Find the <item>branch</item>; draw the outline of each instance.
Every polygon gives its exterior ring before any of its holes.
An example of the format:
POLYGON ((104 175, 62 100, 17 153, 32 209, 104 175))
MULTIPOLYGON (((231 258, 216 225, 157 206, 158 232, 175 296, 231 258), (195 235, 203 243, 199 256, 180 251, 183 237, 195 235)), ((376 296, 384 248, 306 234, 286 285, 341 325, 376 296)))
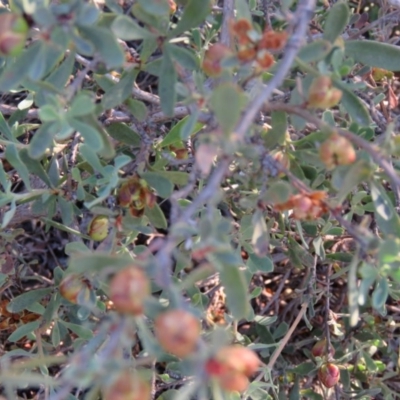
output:
POLYGON ((292 36, 288 43, 284 52, 284 56, 280 63, 277 72, 271 80, 269 81, 267 86, 263 85, 264 88, 261 94, 250 103, 245 113, 237 126, 235 131, 239 139, 243 139, 248 129, 266 101, 270 98, 276 88, 281 85, 289 72, 300 49, 302 43, 307 33, 308 25, 313 14, 316 2, 315 0, 301 0, 299 4, 296 14, 293 20, 296 21, 296 26, 294 27, 292 36))
POLYGON ((400 186, 400 177, 395 171, 391 165, 386 159, 378 147, 368 142, 361 137, 347 130, 337 127, 332 127, 321 120, 303 108, 283 103, 268 103, 266 106, 267 109, 273 111, 285 111, 289 113, 297 115, 312 123, 320 129, 327 129, 331 130, 334 129, 337 133, 346 138, 359 147, 365 150, 369 154, 376 164, 380 166, 385 172, 389 178, 394 191, 400 186))

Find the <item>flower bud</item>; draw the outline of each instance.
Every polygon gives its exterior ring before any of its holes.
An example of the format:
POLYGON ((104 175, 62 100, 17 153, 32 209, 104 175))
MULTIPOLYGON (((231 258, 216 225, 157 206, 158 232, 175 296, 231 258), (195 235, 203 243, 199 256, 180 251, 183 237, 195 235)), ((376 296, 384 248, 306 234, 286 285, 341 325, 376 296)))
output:
POLYGON ((102 398, 105 400, 151 400, 151 389, 150 384, 137 374, 131 372, 126 370, 119 374, 119 376, 108 387, 104 388, 102 398))
POLYGON ((230 29, 232 33, 236 38, 237 40, 240 45, 246 45, 252 42, 248 34, 253 28, 251 23, 249 20, 242 18, 231 24, 231 29, 230 29))
POLYGON ((150 208, 154 207, 156 201, 156 197, 154 193, 153 193, 145 180, 136 175, 130 179, 126 182, 122 184, 118 192, 118 202, 121 207, 128 208, 132 216, 139 217, 143 215, 146 206, 150 208))
MULTIPOLYGON (((326 355, 326 347, 327 341, 326 339, 322 339, 315 344, 312 349, 311 352, 314 357, 322 357, 326 355)), ((329 348, 329 357, 333 357, 333 356, 335 352, 334 348, 331 345, 329 348)))
POLYGON ((0 56, 16 56, 21 53, 25 45, 26 40, 29 27, 25 19, 21 16, 17 14, 11 13, 2 13, 0 16, 0 56))
POLYGON ((318 371, 318 377, 323 385, 328 388, 330 388, 337 384, 339 380, 340 376, 340 371, 338 367, 334 364, 330 363, 325 363, 327 364, 322 365, 318 371))
POLYGON ((177 6, 174 0, 168 0, 169 6, 169 12, 171 15, 175 13, 177 8, 177 6))
POLYGON ((275 61, 275 60, 272 54, 265 50, 258 50, 256 60, 257 64, 261 69, 266 70, 272 67, 275 61))
POLYGON ((288 34, 285 31, 279 32, 271 30, 265 30, 262 37, 258 43, 258 49, 271 50, 281 50, 285 45, 287 41, 288 34))
POLYGON ((201 328, 199 320, 192 314, 184 310, 179 310, 177 309, 164 312, 157 317, 154 322, 154 331, 159 343, 164 350, 180 358, 184 358, 190 354, 195 350, 200 334, 201 328))
POLYGON ((83 276, 78 274, 70 274, 63 278, 59 286, 59 290, 61 295, 66 299, 72 303, 77 304, 80 302, 79 299, 89 300, 90 296, 90 290, 88 282, 84 280, 83 276))
POLYGON ((151 294, 150 283, 144 271, 138 267, 134 266, 131 266, 116 273, 112 279, 110 285, 109 296, 114 305, 116 310, 122 313, 135 315, 139 315, 143 313, 144 303, 145 299, 151 294))
POLYGON ((353 163, 356 159, 356 153, 352 144, 349 140, 341 136, 334 132, 326 141, 321 144, 319 151, 321 161, 325 164, 328 169, 332 169, 339 165, 348 165, 353 163))
POLYGON ((210 358, 206 363, 205 368, 207 373, 216 379, 222 388, 227 391, 235 391, 242 392, 247 389, 249 382, 248 378, 256 372, 260 365, 260 361, 257 355, 251 350, 242 346, 232 345, 234 346, 226 346, 217 351, 214 357, 210 358))
POLYGON ((95 216, 91 221, 88 226, 88 234, 91 238, 91 239, 96 241, 100 241, 104 240, 107 236, 108 235, 109 221, 108 217, 104 216, 95 216))
POLYGON ((330 108, 338 104, 341 99, 342 95, 342 91, 336 88, 332 87, 332 81, 330 77, 326 76, 319 76, 313 80, 309 88, 308 101, 307 105, 311 108, 316 108, 325 109, 330 108))
POLYGON ((208 76, 212 77, 216 77, 220 75, 223 70, 221 65, 221 61, 226 58, 232 54, 231 50, 226 46, 220 43, 216 43, 209 48, 206 52, 204 58, 202 66, 203 70, 208 76))

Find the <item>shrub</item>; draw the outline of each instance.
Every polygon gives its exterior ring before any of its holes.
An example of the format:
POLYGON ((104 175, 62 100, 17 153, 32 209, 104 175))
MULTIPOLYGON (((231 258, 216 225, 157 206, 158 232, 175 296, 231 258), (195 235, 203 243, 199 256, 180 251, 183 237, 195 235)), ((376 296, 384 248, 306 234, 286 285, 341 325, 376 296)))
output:
POLYGON ((400 57, 395 27, 399 12, 390 2, 366 8, 347 2, 224 0, 174 0, 36 1, 0 1, 0 230, 0 394, 8 398, 80 399, 191 399, 246 399, 307 398, 356 398, 397 399, 396 385, 398 357, 395 335, 400 287, 399 155, 397 82, 400 57))

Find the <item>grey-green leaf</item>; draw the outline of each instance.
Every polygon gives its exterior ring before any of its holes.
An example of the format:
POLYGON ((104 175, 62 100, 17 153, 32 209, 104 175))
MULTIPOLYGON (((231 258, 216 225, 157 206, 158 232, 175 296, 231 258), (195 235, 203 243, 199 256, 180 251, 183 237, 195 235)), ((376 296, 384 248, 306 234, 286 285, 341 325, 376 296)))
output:
POLYGON ((340 34, 342 33, 349 21, 350 16, 350 12, 349 8, 347 4, 343 2, 338 2, 332 6, 330 10, 326 21, 324 27, 324 31, 323 38, 333 43, 340 34))
POLYGON ((371 121, 368 111, 364 105, 359 98, 359 97, 354 94, 346 85, 339 81, 334 81, 334 86, 335 86, 342 90, 343 94, 342 95, 342 103, 344 108, 349 114, 353 121, 360 125, 367 126, 369 125, 371 121))
POLYGON ((239 87, 231 83, 222 83, 213 92, 210 100, 210 104, 215 115, 224 133, 228 134, 232 133, 240 117, 242 111, 246 103, 246 97, 240 89, 239 87))
POLYGON ((112 30, 117 37, 123 40, 137 40, 149 38, 153 38, 155 36, 151 32, 137 24, 133 19, 125 15, 119 15, 114 21, 111 26, 112 30))
POLYGON ((373 200, 375 210, 374 214, 375 214, 376 221, 379 227, 385 235, 393 235, 396 237, 400 237, 400 219, 390 199, 386 193, 386 190, 377 182, 375 181, 370 183, 371 196, 373 200))
POLYGON ((18 296, 11 301, 7 306, 7 310, 12 313, 16 313, 20 312, 24 310, 33 303, 39 301, 44 297, 52 292, 53 288, 45 288, 43 289, 30 290, 18 296))
POLYGON ((115 122, 106 127, 106 129, 109 135, 116 140, 125 144, 136 147, 139 147, 141 143, 141 139, 138 133, 137 133, 130 128, 124 123, 115 122))
POLYGON ((149 220, 154 226, 155 227, 161 229, 167 229, 168 225, 166 218, 163 212, 158 204, 156 203, 152 208, 146 207, 145 210, 145 214, 149 220))
POLYGON ((170 54, 168 45, 165 45, 163 49, 163 54, 160 73, 159 84, 159 94, 161 103, 161 107, 163 112, 166 116, 173 116, 176 100, 176 96, 175 85, 177 81, 177 73, 170 54))
POLYGON ((19 155, 18 151, 16 147, 13 143, 11 143, 6 146, 5 155, 7 160, 18 172, 25 185, 28 189, 30 188, 29 171, 25 165, 22 161, 19 155))
POLYGON ((109 69, 120 67, 125 62, 125 57, 123 51, 121 47, 112 33, 108 29, 99 27, 91 26, 80 27, 82 33, 95 47, 96 51, 100 54, 109 69))
POLYGON ((171 181, 156 172, 147 171, 141 174, 141 176, 146 180, 148 184, 156 190, 158 195, 163 198, 168 198, 172 193, 173 189, 173 185, 171 181))
POLYGON ((250 305, 246 280, 239 266, 226 264, 222 268, 220 271, 220 278, 226 294, 228 307, 233 316, 237 320, 244 318, 248 315, 250 309, 250 305))
POLYGON ((188 30, 198 26, 203 22, 210 12, 210 0, 201 0, 203 1, 195 0, 189 0, 186 5, 182 16, 175 29, 170 33, 169 38, 176 37, 188 30))
POLYGON ((392 71, 398 71, 400 64, 400 47, 394 45, 368 40, 350 40, 345 42, 345 47, 346 55, 363 64, 373 67, 381 68, 392 71))

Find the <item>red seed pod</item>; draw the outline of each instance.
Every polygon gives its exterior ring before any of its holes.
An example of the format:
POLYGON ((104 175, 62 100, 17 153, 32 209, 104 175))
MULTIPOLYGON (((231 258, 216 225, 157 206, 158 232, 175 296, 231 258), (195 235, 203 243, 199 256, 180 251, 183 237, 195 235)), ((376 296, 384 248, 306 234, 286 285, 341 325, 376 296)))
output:
POLYGON ((210 77, 217 77, 222 73, 223 69, 221 65, 221 61, 231 55, 232 55, 232 51, 226 46, 220 43, 216 43, 209 48, 206 52, 203 60, 202 67, 203 71, 210 77))
POLYGON ((159 343, 164 350, 180 358, 184 358, 193 352, 196 348, 201 330, 200 321, 192 314, 184 310, 179 310, 177 309, 164 312, 157 317, 154 322, 154 331, 159 343))
POLYGON ((151 400, 151 388, 150 384, 137 374, 129 371, 125 370, 116 378, 112 384, 107 387, 103 389, 103 400, 151 400))
MULTIPOLYGON (((326 348, 327 340, 325 339, 321 339, 323 340, 318 341, 313 347, 311 351, 314 357, 322 357, 326 356, 326 348)), ((329 357, 333 357, 333 356, 335 352, 334 348, 331 345, 329 348, 329 357)))
POLYGON ((271 30, 265 30, 262 37, 258 43, 258 49, 271 50, 281 50, 285 45, 287 41, 288 35, 286 31, 279 32, 271 30))
POLYGON ((0 16, 0 56, 16 56, 21 53, 25 45, 26 40, 29 28, 28 24, 23 16, 13 13, 2 13, 0 16))
POLYGON ((222 388, 227 391, 236 391, 241 392, 247 389, 249 382, 248 378, 256 372, 260 365, 260 361, 257 355, 251 350, 242 346, 233 345, 224 347, 217 351, 214 357, 210 358, 206 363, 205 369, 208 374, 216 379, 222 388))
POLYGON ((88 282, 84 279, 82 275, 78 274, 70 274, 63 278, 59 286, 59 290, 61 295, 66 299, 72 303, 78 304, 78 299, 85 299, 89 300, 90 296, 90 290, 88 282))
POLYGON ((318 373, 318 377, 323 385, 328 388, 330 388, 337 384, 339 380, 340 376, 340 371, 337 365, 331 363, 327 363, 323 365, 319 369, 318 373))
POLYGON ((316 108, 325 109, 333 107, 337 105, 341 99, 342 95, 342 91, 339 89, 333 87, 331 78, 327 76, 319 76, 313 80, 310 86, 308 94, 308 99, 307 106, 310 108, 316 108))
POLYGON ((143 313, 144 303, 145 299, 150 295, 150 282, 143 270, 134 265, 117 272, 115 276, 112 279, 110 285, 109 296, 114 305, 116 310, 122 313, 134 315, 139 315, 143 313))
POLYGON ((321 144, 319 151, 321 161, 325 164, 328 169, 332 169, 339 165, 349 165, 355 162, 357 156, 354 148, 351 142, 347 139, 341 136, 334 132, 326 141, 321 144))

